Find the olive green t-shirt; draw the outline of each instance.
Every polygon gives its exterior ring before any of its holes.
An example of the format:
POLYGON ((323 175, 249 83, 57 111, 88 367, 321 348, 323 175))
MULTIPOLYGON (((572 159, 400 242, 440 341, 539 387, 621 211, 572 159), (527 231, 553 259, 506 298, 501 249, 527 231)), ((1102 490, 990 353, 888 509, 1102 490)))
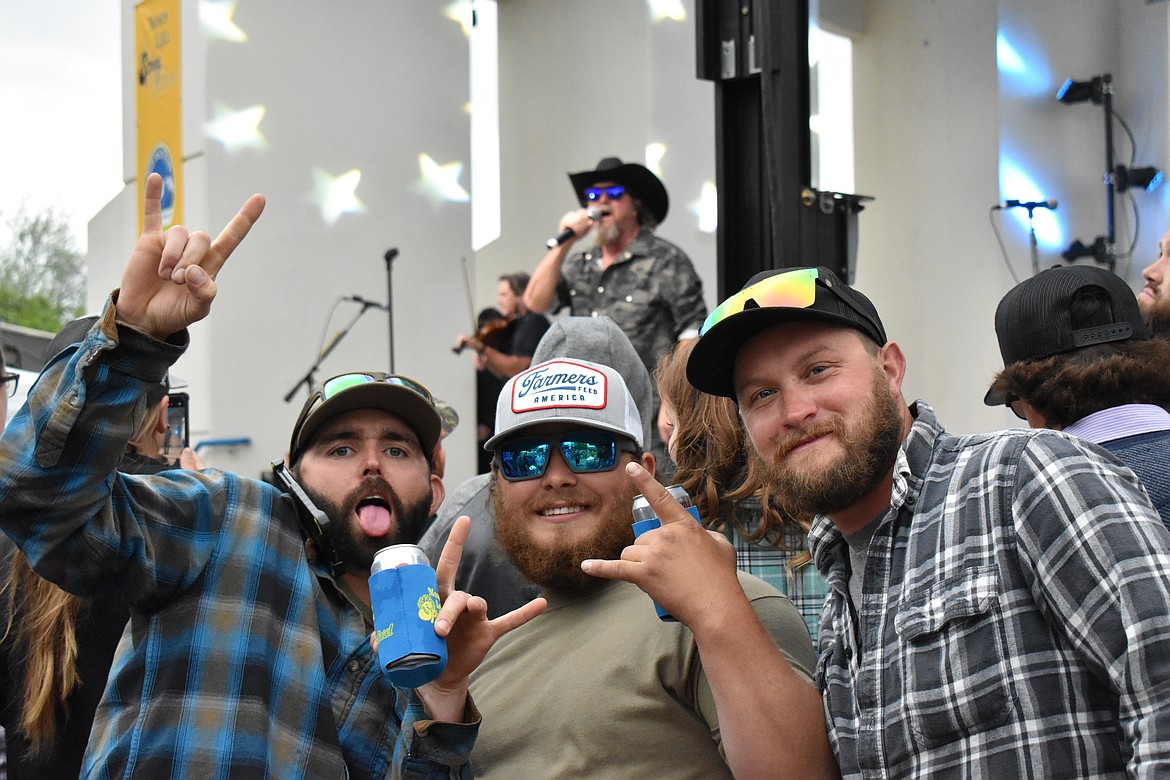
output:
MULTIPOLYGON (((651 598, 631 583, 611 582, 588 596, 571 598, 548 592, 549 606, 543 614, 501 638, 471 679, 471 693, 483 717, 472 758, 476 776, 508 778, 584 776, 625 780, 636 777, 704 778, 732 776, 722 756, 717 711, 691 633, 683 624, 662 622, 656 617, 651 598)), ((740 572, 740 582, 762 624, 799 674, 811 680, 815 659, 809 635, 801 615, 786 597, 756 577, 740 572)))

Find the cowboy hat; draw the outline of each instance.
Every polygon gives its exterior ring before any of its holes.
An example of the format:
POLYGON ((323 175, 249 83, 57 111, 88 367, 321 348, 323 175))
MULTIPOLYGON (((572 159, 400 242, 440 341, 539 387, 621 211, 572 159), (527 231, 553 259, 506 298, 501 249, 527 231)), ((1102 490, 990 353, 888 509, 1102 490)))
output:
POLYGON ((646 167, 637 163, 624 163, 617 157, 608 157, 602 159, 594 170, 568 174, 579 201, 583 207, 589 205, 585 190, 599 182, 609 181, 625 186, 632 196, 642 202, 657 223, 662 223, 668 211, 669 201, 666 189, 660 179, 646 167))

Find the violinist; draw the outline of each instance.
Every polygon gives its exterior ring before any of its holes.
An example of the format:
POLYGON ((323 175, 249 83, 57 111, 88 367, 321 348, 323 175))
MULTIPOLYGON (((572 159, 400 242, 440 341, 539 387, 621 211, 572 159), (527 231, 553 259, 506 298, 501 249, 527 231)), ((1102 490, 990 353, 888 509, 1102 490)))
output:
POLYGON ((474 350, 476 370, 487 371, 503 381, 528 368, 537 344, 549 327, 549 321, 545 315, 529 311, 522 298, 529 279, 528 273, 519 272, 498 277, 497 303, 502 319, 485 323, 472 335, 460 335, 456 342, 455 351, 459 352, 466 348, 474 350))

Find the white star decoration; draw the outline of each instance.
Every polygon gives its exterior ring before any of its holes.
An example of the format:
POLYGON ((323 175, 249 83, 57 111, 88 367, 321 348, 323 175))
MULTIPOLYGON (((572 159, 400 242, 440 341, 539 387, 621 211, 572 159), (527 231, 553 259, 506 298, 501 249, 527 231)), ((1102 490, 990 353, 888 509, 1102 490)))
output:
POLYGON ((664 143, 656 142, 645 145, 645 164, 647 168, 661 178, 662 177, 661 162, 666 152, 666 147, 664 143))
POLYGON ((698 226, 701 231, 708 233, 714 233, 718 225, 718 201, 716 185, 710 181, 705 181, 702 186, 700 197, 696 200, 689 203, 689 208, 698 216, 698 226))
POLYGON ((334 225, 342 213, 365 213, 365 206, 354 193, 362 175, 360 170, 355 168, 336 177, 319 168, 313 167, 314 185, 313 201, 321 210, 324 221, 329 225, 334 225))
POLYGON ((236 111, 221 103, 216 103, 213 108, 213 118, 204 125, 205 134, 210 138, 221 143, 228 152, 232 153, 248 148, 262 149, 267 147, 267 141, 259 130, 259 124, 267 111, 264 106, 259 105, 236 111))
POLYGON ((420 153, 418 158, 419 162, 420 178, 414 183, 414 188, 429 198, 437 205, 445 201, 456 202, 468 202, 471 196, 459 183, 463 165, 459 160, 440 165, 425 153, 420 153))
POLYGON ((651 20, 655 22, 661 21, 665 19, 670 19, 676 21, 685 21, 687 18, 686 12, 681 0, 647 0, 647 4, 650 10, 651 20))
POLYGON ((465 37, 470 37, 473 15, 473 3, 469 0, 458 0, 445 8, 443 12, 445 17, 460 24, 465 37))
POLYGON ((199 16, 202 27, 209 38, 217 39, 237 43, 242 43, 248 40, 247 34, 233 22, 233 18, 237 4, 237 0, 201 0, 199 7, 199 16))

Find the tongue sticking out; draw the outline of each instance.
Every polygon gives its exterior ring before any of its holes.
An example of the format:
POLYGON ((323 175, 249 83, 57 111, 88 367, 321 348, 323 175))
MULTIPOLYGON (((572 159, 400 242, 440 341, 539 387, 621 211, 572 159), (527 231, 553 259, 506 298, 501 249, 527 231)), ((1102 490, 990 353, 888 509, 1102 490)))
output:
POLYGON ((374 503, 368 503, 358 506, 357 511, 360 527, 369 536, 378 537, 386 535, 391 530, 391 523, 390 512, 385 506, 374 503))

